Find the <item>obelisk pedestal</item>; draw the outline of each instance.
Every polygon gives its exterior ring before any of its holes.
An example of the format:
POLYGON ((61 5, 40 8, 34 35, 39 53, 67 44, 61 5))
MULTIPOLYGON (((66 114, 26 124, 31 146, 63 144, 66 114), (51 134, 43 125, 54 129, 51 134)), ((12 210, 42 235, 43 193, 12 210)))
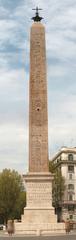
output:
POLYGON ((40 21, 40 18, 37 11, 36 16, 33 18, 35 22, 32 24, 30 38, 30 73, 29 96, 29 173, 25 176, 26 186, 26 206, 24 210, 24 214, 22 217, 22 223, 16 225, 16 230, 22 231, 27 234, 49 234, 55 230, 59 231, 63 231, 65 225, 61 224, 58 227, 57 221, 57 217, 54 212, 54 208, 52 206, 52 181, 53 177, 51 173, 49 173, 48 147, 48 124, 47 101, 47 87, 46 64, 46 60, 45 37, 45 29, 43 25, 40 21))

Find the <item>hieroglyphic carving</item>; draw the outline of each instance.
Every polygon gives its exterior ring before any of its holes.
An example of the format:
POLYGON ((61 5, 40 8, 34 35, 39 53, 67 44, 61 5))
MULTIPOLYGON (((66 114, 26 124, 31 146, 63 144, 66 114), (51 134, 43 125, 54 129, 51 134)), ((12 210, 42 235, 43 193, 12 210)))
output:
POLYGON ((30 114, 29 118, 30 128, 29 134, 30 142, 29 150, 30 162, 30 171, 34 172, 39 172, 48 171, 48 130, 47 111, 47 95, 46 76, 46 63, 45 44, 45 34, 44 27, 40 25, 39 25, 38 29, 33 25, 34 27, 31 28, 31 36, 30 65, 30 114), (35 127, 35 131, 34 129, 35 127))

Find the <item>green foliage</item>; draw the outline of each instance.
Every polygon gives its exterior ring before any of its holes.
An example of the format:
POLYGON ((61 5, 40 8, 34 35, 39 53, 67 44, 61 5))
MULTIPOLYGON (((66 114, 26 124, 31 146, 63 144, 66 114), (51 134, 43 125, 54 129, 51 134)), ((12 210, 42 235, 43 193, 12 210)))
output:
POLYGON ((15 212, 15 219, 20 219, 21 218, 21 214, 23 214, 23 211, 26 204, 26 195, 25 191, 20 193, 20 197, 18 198, 16 211, 15 212))
POLYGON ((54 174, 54 178, 52 186, 52 190, 53 202, 53 206, 56 208, 61 205, 62 200, 64 195, 65 185, 65 180, 61 173, 61 171, 59 167, 57 167, 57 165, 50 161, 49 164, 49 168, 50 172, 54 174))
POLYGON ((18 217, 20 217, 22 210, 25 205, 25 193, 22 179, 18 172, 14 171, 15 170, 11 171, 10 169, 4 169, 2 173, 0 173, 0 216, 2 216, 4 221, 7 222, 8 219, 13 219, 17 216, 18 217))
POLYGON ((55 173, 56 168, 56 164, 51 161, 49 161, 49 170, 51 173, 55 173))
POLYGON ((52 190, 53 194, 53 204, 55 207, 61 205, 61 203, 63 198, 65 187, 65 181, 63 177, 62 176, 61 172, 58 170, 54 172, 56 173, 55 174, 53 184, 53 192, 52 190))

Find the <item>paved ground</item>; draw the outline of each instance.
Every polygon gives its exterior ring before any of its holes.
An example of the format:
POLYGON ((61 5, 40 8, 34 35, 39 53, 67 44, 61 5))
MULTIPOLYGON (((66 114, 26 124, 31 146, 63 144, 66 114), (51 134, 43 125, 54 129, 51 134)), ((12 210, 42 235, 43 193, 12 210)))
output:
POLYGON ((19 236, 20 237, 16 236, 11 236, 13 237, 6 236, 8 235, 1 237, 3 236, 0 236, 0 240, 6 240, 4 239, 9 240, 76 240, 76 233, 74 234, 70 233, 72 234, 67 235, 57 236, 50 236, 40 237, 42 236, 38 237, 31 237, 21 236, 23 237, 19 236))

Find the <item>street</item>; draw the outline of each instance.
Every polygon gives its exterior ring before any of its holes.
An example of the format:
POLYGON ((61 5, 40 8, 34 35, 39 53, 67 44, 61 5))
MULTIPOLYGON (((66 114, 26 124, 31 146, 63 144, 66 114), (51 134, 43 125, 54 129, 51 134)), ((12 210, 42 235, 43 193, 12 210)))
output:
POLYGON ((67 235, 63 235, 57 236, 59 235, 53 236, 37 236, 39 237, 33 236, 35 237, 31 236, 15 236, 9 237, 8 235, 1 237, 3 236, 0 236, 0 240, 6 240, 4 239, 9 240, 36 240, 34 239, 41 240, 76 240, 76 234, 69 234, 67 235))

